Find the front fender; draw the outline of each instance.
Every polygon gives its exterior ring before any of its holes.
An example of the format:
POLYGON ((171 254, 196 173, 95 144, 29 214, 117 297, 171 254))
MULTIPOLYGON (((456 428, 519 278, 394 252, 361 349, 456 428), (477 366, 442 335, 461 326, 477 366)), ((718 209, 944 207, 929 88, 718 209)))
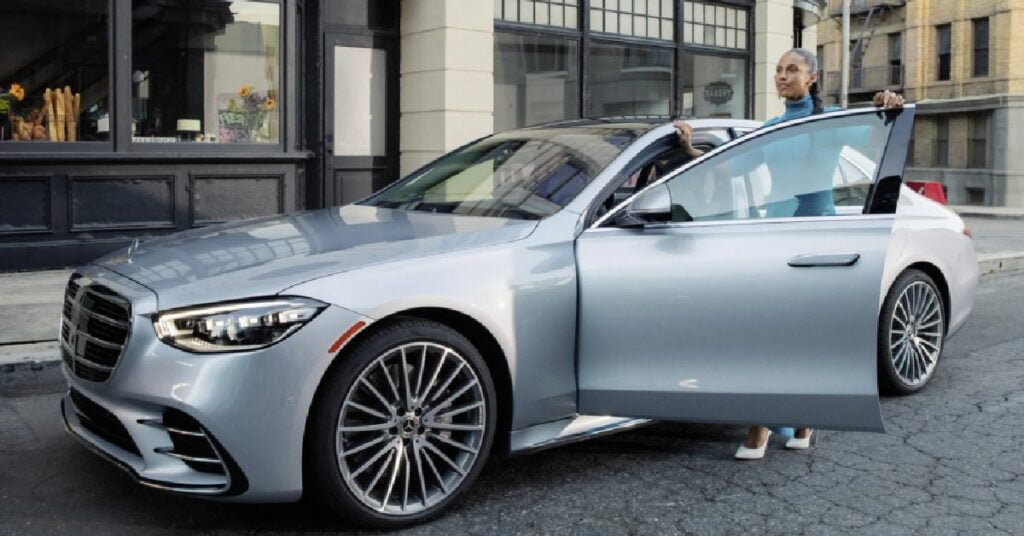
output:
POLYGON ((515 243, 432 256, 427 258, 376 266, 321 278, 289 288, 283 293, 306 296, 340 306, 378 321, 411 309, 439 308, 457 312, 473 319, 489 331, 504 352, 514 394, 512 429, 572 416, 576 410, 575 341, 576 333, 576 275, 572 242, 536 243, 521 241, 515 243))

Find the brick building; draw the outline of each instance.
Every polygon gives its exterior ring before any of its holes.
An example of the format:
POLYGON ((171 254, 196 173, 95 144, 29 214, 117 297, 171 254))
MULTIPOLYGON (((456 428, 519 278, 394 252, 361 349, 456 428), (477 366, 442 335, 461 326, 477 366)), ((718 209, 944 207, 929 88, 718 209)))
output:
MULTIPOLYGON (((893 89, 919 104, 908 180, 939 180, 945 185, 950 203, 1024 207, 1024 157, 1018 149, 1024 142, 1024 0, 852 0, 851 35, 851 71, 849 91, 851 105, 867 102, 878 89, 893 89)), ((838 100, 839 83, 842 0, 829 0, 827 16, 819 23, 817 52, 822 61, 824 87, 832 103, 838 100)))

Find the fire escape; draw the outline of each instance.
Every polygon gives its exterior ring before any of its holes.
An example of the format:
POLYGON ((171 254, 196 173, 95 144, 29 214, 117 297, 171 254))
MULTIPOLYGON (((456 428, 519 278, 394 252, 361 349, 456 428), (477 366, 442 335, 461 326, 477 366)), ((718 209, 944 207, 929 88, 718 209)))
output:
MULTIPOLYGON (((906 6, 907 0, 851 0, 850 13, 850 77, 848 88, 851 101, 862 100, 880 89, 901 89, 904 83, 903 74, 902 51, 889 52, 883 65, 864 65, 864 55, 878 28, 884 14, 888 12, 901 20, 905 20, 897 9, 906 6)), ((841 90, 841 71, 828 71, 824 76, 826 92, 838 97, 841 90)), ((837 23, 841 25, 842 13, 842 2, 839 2, 830 14, 837 23)), ((902 48, 902 38, 899 44, 902 48)))

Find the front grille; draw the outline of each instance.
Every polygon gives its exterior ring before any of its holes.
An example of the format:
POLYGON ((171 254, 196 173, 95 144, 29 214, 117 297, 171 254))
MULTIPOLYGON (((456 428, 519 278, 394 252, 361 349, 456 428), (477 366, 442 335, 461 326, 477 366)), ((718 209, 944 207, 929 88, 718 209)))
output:
POLYGON ((131 325, 131 302, 104 285, 93 283, 75 273, 68 282, 64 298, 61 331, 61 353, 64 361, 75 376, 92 382, 102 382, 108 379, 123 351, 131 325))
POLYGON ((75 389, 70 389, 70 395, 74 410, 84 428, 103 439, 127 451, 137 455, 141 455, 136 445, 121 422, 110 412, 75 389))

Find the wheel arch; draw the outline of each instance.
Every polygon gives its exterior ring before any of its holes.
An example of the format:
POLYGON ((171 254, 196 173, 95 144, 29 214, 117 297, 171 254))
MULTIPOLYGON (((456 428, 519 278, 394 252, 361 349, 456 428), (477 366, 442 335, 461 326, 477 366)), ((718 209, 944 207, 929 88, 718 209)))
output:
POLYGON ((513 403, 511 375, 505 353, 492 333, 481 323, 465 313, 451 309, 436 307, 417 307, 394 312, 376 321, 354 335, 344 346, 333 359, 331 364, 320 379, 310 405, 311 410, 307 414, 303 435, 303 472, 308 471, 308 439, 311 432, 310 425, 313 413, 312 408, 316 407, 321 396, 327 379, 330 375, 329 371, 340 363, 343 356, 360 341, 389 325, 404 318, 413 318, 431 320, 442 324, 462 334, 479 350, 489 368, 498 400, 497 408, 498 422, 492 446, 492 455, 506 456, 510 449, 510 437, 513 403))
POLYGON ((941 269, 934 264, 927 261, 916 261, 905 268, 898 274, 901 275, 911 269, 915 269, 924 273, 931 278, 938 288, 942 299, 943 309, 944 328, 947 334, 949 329, 951 308, 950 297, 950 292, 948 282, 941 269))

